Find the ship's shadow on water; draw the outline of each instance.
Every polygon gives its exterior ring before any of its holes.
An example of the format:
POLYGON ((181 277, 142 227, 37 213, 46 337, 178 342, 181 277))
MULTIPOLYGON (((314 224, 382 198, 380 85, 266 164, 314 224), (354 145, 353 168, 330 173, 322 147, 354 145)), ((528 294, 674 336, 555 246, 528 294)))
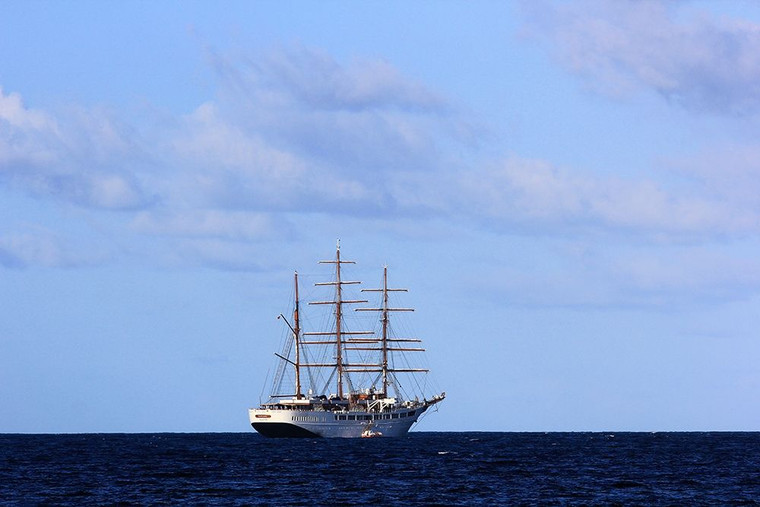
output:
POLYGON ((321 505, 382 503, 404 505, 449 504, 541 504, 558 505, 577 504, 752 505, 760 501, 760 433, 411 433, 406 437, 391 439, 266 439, 254 433, 221 434, 94 434, 72 435, 0 435, 0 502, 22 504, 160 503, 321 505))

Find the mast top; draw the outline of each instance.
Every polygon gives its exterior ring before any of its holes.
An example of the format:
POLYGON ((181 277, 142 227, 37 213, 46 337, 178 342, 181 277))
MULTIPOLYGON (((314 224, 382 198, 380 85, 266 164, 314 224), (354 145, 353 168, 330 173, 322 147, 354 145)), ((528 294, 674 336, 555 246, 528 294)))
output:
POLYGON ((323 264, 355 264, 355 261, 350 261, 341 259, 340 254, 340 239, 337 239, 336 244, 336 256, 334 260, 321 260, 317 262, 323 264))

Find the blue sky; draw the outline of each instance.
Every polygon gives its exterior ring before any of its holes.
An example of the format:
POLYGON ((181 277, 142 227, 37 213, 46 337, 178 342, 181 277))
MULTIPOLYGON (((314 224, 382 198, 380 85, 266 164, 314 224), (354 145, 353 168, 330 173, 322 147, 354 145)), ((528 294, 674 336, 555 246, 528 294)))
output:
POLYGON ((416 308, 414 327, 427 344, 429 364, 448 398, 419 430, 760 430, 760 196, 760 7, 752 1, 404 2, 227 2, 222 6, 208 2, 19 2, 4 4, 0 27, 0 424, 2 432, 249 431, 245 408, 257 404, 283 330, 276 317, 288 304, 293 269, 318 278, 323 272, 315 261, 331 257, 338 237, 345 256, 359 261, 352 274, 374 286, 386 262, 396 283, 411 289, 404 301, 416 308))

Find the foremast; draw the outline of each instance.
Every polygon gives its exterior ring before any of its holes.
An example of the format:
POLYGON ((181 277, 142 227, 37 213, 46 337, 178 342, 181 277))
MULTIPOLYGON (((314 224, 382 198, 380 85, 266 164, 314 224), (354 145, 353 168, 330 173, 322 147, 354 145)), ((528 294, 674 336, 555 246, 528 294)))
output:
POLYGON ((294 366, 295 370, 296 390, 295 397, 299 400, 303 398, 301 387, 300 375, 301 365, 300 357, 301 353, 301 338, 299 307, 299 295, 298 274, 296 270, 294 274, 295 298, 294 310, 293 315, 294 325, 290 324, 283 314, 279 314, 278 318, 282 318, 288 326, 292 332, 295 345, 295 362, 279 354, 275 353, 279 358, 294 366))
POLYGON ((301 367, 300 356, 300 327, 299 304, 299 295, 298 274, 297 270, 294 274, 295 296, 294 317, 294 331, 293 329, 295 345, 295 366, 296 388, 296 398, 300 400, 303 397, 301 388, 300 371, 301 367))

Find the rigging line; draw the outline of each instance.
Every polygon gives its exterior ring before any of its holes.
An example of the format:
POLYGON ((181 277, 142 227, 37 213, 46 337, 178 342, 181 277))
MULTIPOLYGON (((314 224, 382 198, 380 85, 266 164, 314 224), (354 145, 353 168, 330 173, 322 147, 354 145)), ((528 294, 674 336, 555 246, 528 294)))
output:
POLYGON ((398 382, 394 375, 391 385, 397 398, 400 399, 402 398, 400 391, 398 387, 398 382))
MULTIPOLYGON (((287 365, 285 361, 279 360, 273 383, 273 387, 277 390, 273 392, 282 392, 281 388, 284 380, 285 370, 287 365)), ((293 335, 286 330, 281 351, 281 355, 285 357, 290 357, 290 353, 292 349, 294 340, 293 335)))
POLYGON ((337 372, 337 368, 333 369, 324 386, 320 392, 323 393, 329 393, 328 388, 329 385, 333 382, 333 378, 337 372))
MULTIPOLYGON (((313 376, 313 368, 306 368, 309 381, 309 387, 312 391, 316 386, 313 376)), ((303 347, 302 353, 307 364, 311 363, 309 356, 310 352, 307 353, 308 347, 303 347)))
MULTIPOLYGON (((420 375, 413 375, 414 382, 416 385, 418 393, 425 395, 424 394, 424 390, 420 384, 419 379, 420 375)), ((421 376, 427 377, 427 372, 426 372, 421 376)))
POLYGON ((438 410, 438 404, 436 403, 429 407, 426 411, 421 414, 415 422, 414 424, 415 426, 426 417, 433 411, 437 412, 438 410))
POLYGON ((353 383, 351 377, 350 372, 346 371, 345 370, 343 376, 347 384, 349 389, 349 393, 354 391, 353 383))
POLYGON ((267 370, 266 379, 265 377, 265 382, 262 386, 261 391, 259 397, 259 405, 262 405, 261 401, 263 397, 263 395, 267 385, 269 385, 269 378, 271 371, 271 365, 267 370))

